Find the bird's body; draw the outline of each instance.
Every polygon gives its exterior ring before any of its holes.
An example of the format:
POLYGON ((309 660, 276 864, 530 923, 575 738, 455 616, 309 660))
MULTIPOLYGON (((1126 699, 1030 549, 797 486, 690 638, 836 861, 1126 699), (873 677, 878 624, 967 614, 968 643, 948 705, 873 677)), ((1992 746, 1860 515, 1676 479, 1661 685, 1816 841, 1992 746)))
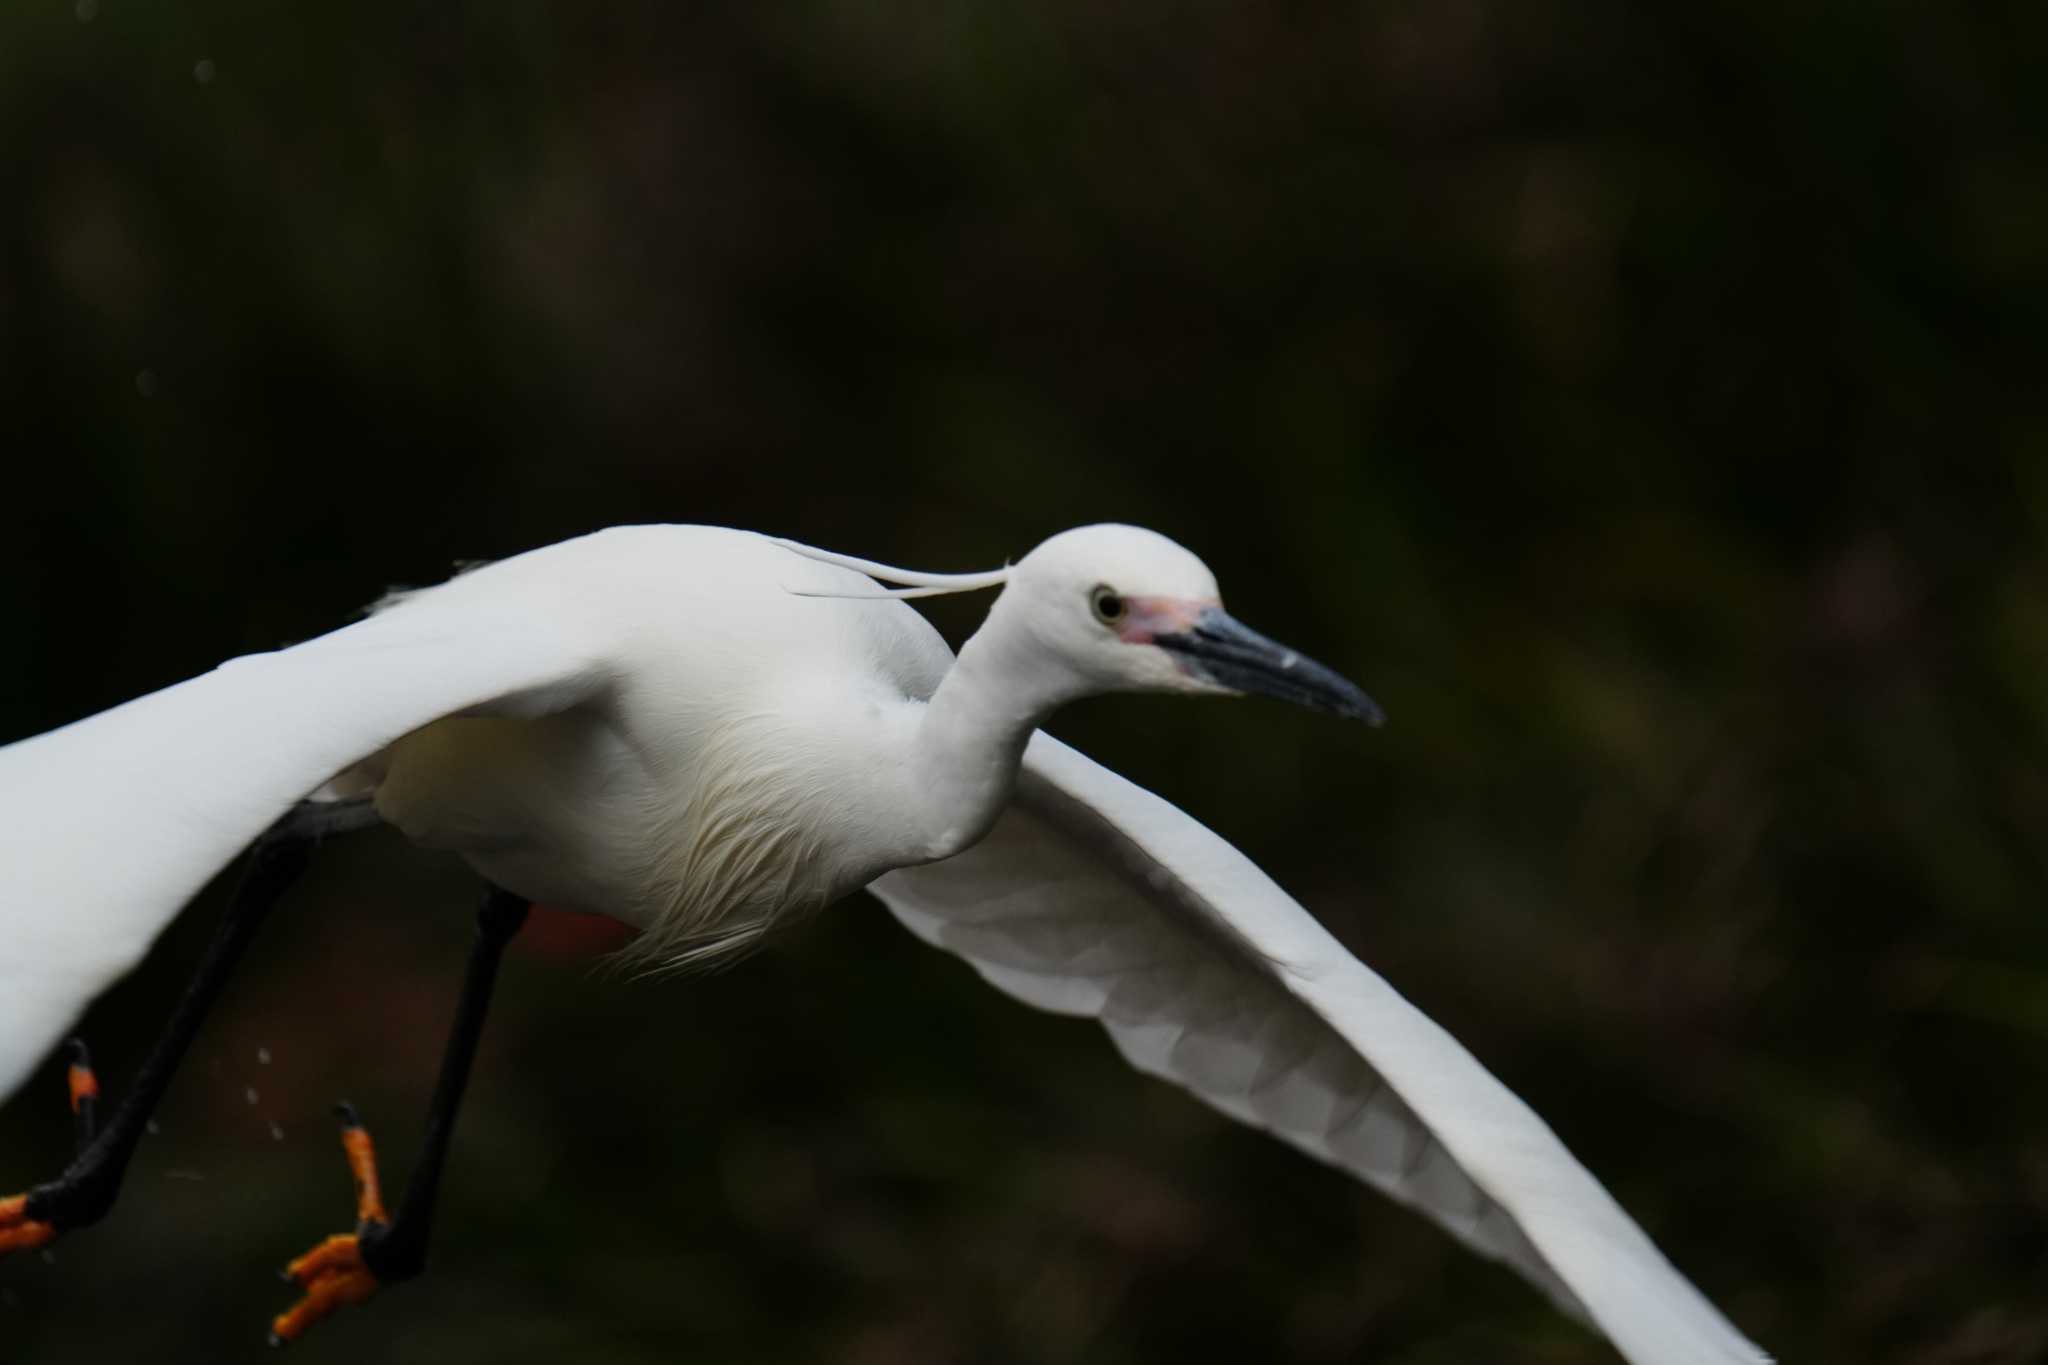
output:
MULTIPOLYGON (((1378 719, 1375 705, 1346 680, 1229 618, 1202 562, 1165 538, 1130 527, 1092 526, 1054 536, 1005 572, 921 576, 733 530, 655 526, 614 529, 532 552, 390 600, 368 620, 276 653, 255 656, 0 752, 0 1098, 15 1089, 91 998, 134 964, 178 908, 254 839, 306 800, 364 802, 420 843, 460 853, 494 886, 473 968, 486 1003, 497 950, 532 900, 635 924, 650 960, 677 964, 745 946, 782 919, 867 886, 905 924, 1029 1004, 1099 1020, 1132 1063, 1417 1207, 1476 1250, 1509 1264, 1642 1365, 1752 1365, 1764 1359, 1671 1265, 1536 1115, 1238 852, 1193 819, 1038 731, 1060 705, 1106 690, 1273 695, 1348 717, 1378 719), (873 579, 916 585, 894 595, 1002 585, 986 622, 955 656, 924 620, 873 579)), ((0 1250, 53 1235, 85 1186, 73 1180, 0 1203, 0 1250)), ((356 1285, 321 1261, 303 1283, 356 1285)), ((171 1029, 173 1067, 197 1020, 171 1029)))
POLYGON ((372 796, 378 813, 421 845, 457 852, 495 884, 558 908, 606 914, 640 928, 670 961, 746 944, 783 917, 840 899, 888 869, 943 856, 986 825, 949 831, 927 827, 915 732, 953 654, 924 618, 902 602, 801 596, 791 590, 856 592, 872 587, 864 576, 801 557, 759 535, 720 528, 650 525, 615 529, 477 570, 435 589, 402 597, 388 611, 417 610, 426 600, 573 585, 556 609, 593 617, 630 607, 636 620, 600 700, 536 716, 454 716, 423 726, 337 779, 336 794, 372 796))

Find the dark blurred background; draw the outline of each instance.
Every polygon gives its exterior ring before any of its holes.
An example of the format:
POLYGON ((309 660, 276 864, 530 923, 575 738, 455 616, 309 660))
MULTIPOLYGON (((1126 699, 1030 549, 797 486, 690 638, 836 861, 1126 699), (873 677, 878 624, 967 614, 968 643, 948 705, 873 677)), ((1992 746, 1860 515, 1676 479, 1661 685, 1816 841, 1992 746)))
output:
MULTIPOLYGON (((2048 322, 2047 13, 2040 5, 1423 0, 1351 4, 809 0, 767 5, 18 0, 0 13, 0 610, 8 624, 0 739, 32 734, 215 664, 339 625, 383 589, 620 521, 728 522, 930 569, 986 568, 1071 523, 1122 518, 1165 530, 1207 557, 1241 616, 1358 677, 1392 714, 1380 733, 1269 705, 1101 699, 1060 717, 1056 730, 1232 837, 1531 1102, 1710 1296, 1786 1361, 1966 1362, 2048 1358, 2048 559, 2048 431, 2040 338, 2048 322)), ((636 982, 604 967, 605 934, 551 920, 516 949, 460 1134, 431 1276, 318 1330, 298 1361, 1602 1361, 1607 1348, 1411 1214, 1124 1067, 1095 1028, 1016 1007, 858 897, 720 976, 636 982)), ((381 1133, 390 1185, 407 1170, 469 931, 474 878, 381 833, 328 848, 208 1026, 109 1224, 0 1267, 3 1354, 32 1361, 252 1359, 285 1293, 272 1269, 351 1213, 327 1105, 348 1094, 381 1133)), ((137 1060, 219 912, 216 889, 86 1021, 111 1085, 137 1060)), ((0 1117, 0 1185, 25 1186, 63 1164, 68 1131, 55 1064, 0 1117)), ((933 608, 957 642, 982 604, 933 608)))

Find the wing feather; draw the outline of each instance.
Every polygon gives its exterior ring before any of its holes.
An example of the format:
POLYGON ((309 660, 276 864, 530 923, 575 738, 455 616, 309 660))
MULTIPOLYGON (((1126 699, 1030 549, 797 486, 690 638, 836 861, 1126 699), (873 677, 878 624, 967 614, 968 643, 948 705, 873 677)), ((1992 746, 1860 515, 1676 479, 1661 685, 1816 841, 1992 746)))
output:
POLYGON ((576 613, 549 610, 545 596, 522 601, 514 616, 484 584, 488 570, 413 597, 360 623, 287 649, 230 660, 215 670, 51 732, 0 748, 0 1099, 14 1090, 92 998, 138 962, 162 929, 204 884, 285 811, 340 773, 414 729, 449 714, 485 711, 536 714, 572 704, 602 684, 605 667, 572 626, 576 613))
POLYGON ((927 942, 961 955, 996 987, 1045 1010, 1098 1018, 1133 1067, 1184 1086, 1218 1109, 1345 1170, 1430 1216, 1468 1246, 1517 1269, 1569 1313, 1595 1324, 1637 1365, 1729 1365, 1768 1359, 1687 1282, 1539 1118, 1452 1038, 1351 955, 1300 906, 1230 845, 1166 802, 1041 733, 1031 740, 1013 804, 982 843, 946 861, 884 875, 871 888, 899 919, 927 942))

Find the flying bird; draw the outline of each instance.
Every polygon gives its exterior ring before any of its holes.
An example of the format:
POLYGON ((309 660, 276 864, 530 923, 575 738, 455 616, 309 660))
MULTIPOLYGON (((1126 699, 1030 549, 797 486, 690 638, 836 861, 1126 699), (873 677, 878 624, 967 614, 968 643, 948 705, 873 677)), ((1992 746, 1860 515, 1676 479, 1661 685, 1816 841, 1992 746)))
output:
POLYGON ((192 986, 110 1118, 81 1042, 69 1072, 79 1152, 62 1176, 0 1202, 0 1251, 30 1249, 107 1215, 144 1124, 244 946, 323 838, 380 820, 467 861, 486 882, 475 941, 416 1167, 395 1214, 384 1207, 369 1133, 344 1107, 343 1144, 358 1187, 357 1222, 290 1265, 304 1296, 271 1326, 287 1342, 335 1309, 420 1272, 451 1132, 503 949, 533 903, 612 916, 641 931, 632 950, 657 963, 693 963, 741 952, 784 921, 866 887, 910 929, 1029 1005, 1099 1020, 1129 1062, 1417 1208, 1473 1250, 1508 1264, 1639 1365, 1727 1365, 1768 1359, 1680 1274, 1532 1110, 1233 847, 1178 809, 1039 730, 1061 705, 1107 691, 1266 695, 1377 724, 1379 708, 1350 681, 1237 622, 1198 557, 1149 530, 1105 524, 1059 533, 1004 570, 966 575, 916 573, 744 531, 658 525, 613 528, 475 569, 434 588, 388 596, 367 619, 295 646, 249 657, 0 752, 0 1098, 17 1089, 96 995, 133 967, 188 899, 246 850, 247 868, 192 986), (1001 589, 957 657, 905 597, 1001 589))

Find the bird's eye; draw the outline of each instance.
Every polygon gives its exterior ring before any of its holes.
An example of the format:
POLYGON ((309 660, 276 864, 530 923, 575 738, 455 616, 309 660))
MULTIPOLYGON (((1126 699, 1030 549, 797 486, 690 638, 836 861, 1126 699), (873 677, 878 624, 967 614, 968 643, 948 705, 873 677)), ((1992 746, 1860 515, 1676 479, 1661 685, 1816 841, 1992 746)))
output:
POLYGON ((1104 623, 1113 625, 1121 620, 1126 612, 1126 604, 1123 598, 1108 586, 1098 586, 1091 591, 1091 606, 1097 618, 1104 623))

